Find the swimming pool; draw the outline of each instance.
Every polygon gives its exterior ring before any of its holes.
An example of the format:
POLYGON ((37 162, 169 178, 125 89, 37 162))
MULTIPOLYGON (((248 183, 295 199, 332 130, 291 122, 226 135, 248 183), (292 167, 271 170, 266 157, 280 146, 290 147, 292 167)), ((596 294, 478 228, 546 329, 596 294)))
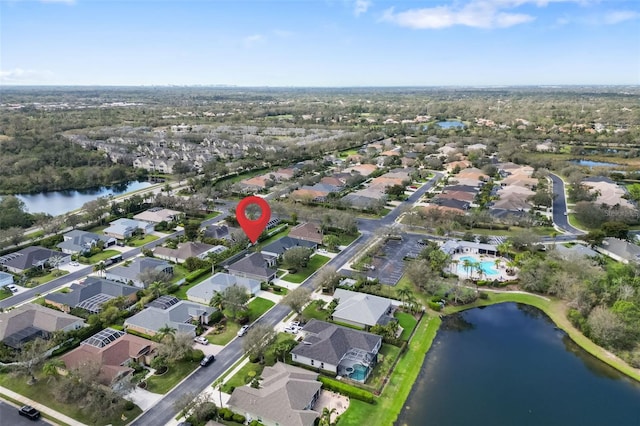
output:
POLYGON ((477 275, 474 269, 467 269, 464 264, 466 260, 472 263, 479 262, 484 275, 487 276, 492 276, 499 275, 499 272, 496 268, 495 261, 481 261, 477 258, 473 256, 463 256, 459 258, 459 262, 457 267, 457 271, 459 275, 477 275))
POLYGON ((350 378, 354 380, 363 382, 366 378, 368 370, 369 369, 365 366, 360 364, 354 364, 353 367, 353 371, 349 375, 350 378))

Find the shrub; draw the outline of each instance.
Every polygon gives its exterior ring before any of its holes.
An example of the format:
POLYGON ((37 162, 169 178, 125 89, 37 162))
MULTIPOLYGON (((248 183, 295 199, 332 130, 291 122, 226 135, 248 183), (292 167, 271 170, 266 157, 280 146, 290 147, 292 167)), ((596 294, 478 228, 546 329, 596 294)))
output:
POLYGON ((428 307, 436 311, 441 311, 442 307, 439 303, 431 301, 428 301, 428 307))
POLYGON ((200 269, 190 273, 189 274, 185 276, 185 282, 187 283, 191 283, 193 282, 199 278, 210 272, 210 268, 203 268, 205 269, 200 269))
POLYGON ((196 362, 200 362, 204 357, 205 356, 202 350, 198 349, 196 349, 191 352, 191 359, 196 362))
POLYGON ((135 406, 135 404, 131 401, 127 400, 125 403, 124 408, 127 412, 128 411, 132 410, 135 406))
POLYGON ((245 416, 235 413, 234 413, 232 417, 232 420, 235 422, 242 424, 244 424, 246 420, 245 416))
POLYGON ((220 408, 217 414, 225 420, 230 421, 228 420, 232 420, 234 414, 230 409, 226 408, 220 408))
POLYGON ((479 294, 479 298, 484 300, 488 299, 489 296, 488 293, 484 292, 480 292, 479 294))
POLYGON ((319 379, 325 389, 336 392, 355 399, 371 404, 375 403, 374 395, 370 392, 356 387, 343 382, 338 381, 334 379, 329 378, 320 376, 319 379))
POLYGON ((578 310, 574 309, 570 309, 567 313, 567 317, 573 326, 575 327, 579 330, 584 331, 584 327, 586 320, 585 318, 578 310))
POLYGON ((223 313, 220 311, 215 311, 212 315, 211 313, 210 319, 208 324, 211 325, 220 322, 224 317, 223 313))

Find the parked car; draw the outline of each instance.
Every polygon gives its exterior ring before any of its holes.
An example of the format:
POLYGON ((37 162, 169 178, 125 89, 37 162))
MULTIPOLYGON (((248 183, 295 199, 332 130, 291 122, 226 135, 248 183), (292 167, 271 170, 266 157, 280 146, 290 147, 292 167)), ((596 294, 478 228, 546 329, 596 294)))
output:
POLYGON ((289 326, 292 327, 296 327, 301 328, 301 324, 300 321, 293 321, 289 323, 289 326))
POLYGON ((12 284, 10 284, 6 286, 12 293, 16 293, 18 292, 18 288, 14 285, 12 284))
POLYGON ((28 418, 31 420, 37 420, 40 418, 41 414, 38 410, 28 405, 24 405, 26 406, 22 406, 19 410, 20 415, 28 418))
POLYGON ((214 360, 215 362, 215 356, 213 355, 207 355, 201 360, 200 365, 204 367, 205 367, 212 363, 214 360))
POLYGON ((283 330, 285 333, 296 334, 299 332, 299 328, 295 327, 287 326, 289 327, 284 328, 284 330, 283 330))
POLYGON ((209 343, 207 339, 205 337, 201 336, 198 336, 194 338, 194 341, 203 345, 208 345, 209 343))
POLYGON ((247 332, 249 328, 249 326, 247 325, 243 325, 239 330, 237 333, 237 336, 240 337, 244 336, 247 332))

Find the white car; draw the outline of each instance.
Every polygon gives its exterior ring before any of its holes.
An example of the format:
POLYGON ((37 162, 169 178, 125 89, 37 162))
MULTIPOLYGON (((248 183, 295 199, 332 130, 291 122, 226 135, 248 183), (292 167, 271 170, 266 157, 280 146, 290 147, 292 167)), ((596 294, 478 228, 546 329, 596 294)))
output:
POLYGON ((249 328, 249 326, 247 325, 243 325, 239 330, 237 333, 237 336, 240 337, 244 336, 249 328))
POLYGON ((14 285, 12 284, 10 284, 6 286, 12 293, 16 293, 18 292, 18 288, 14 285))
POLYGON ((207 339, 205 337, 201 336, 198 336, 194 338, 194 341, 203 345, 208 345, 209 343, 207 339))
POLYGON ((285 333, 296 334, 299 332, 299 328, 295 327, 287 326, 289 327, 284 328, 284 330, 283 330, 285 333))
POLYGON ((73 266, 76 267, 81 265, 78 263, 79 262, 73 261, 68 264, 71 266, 73 266))

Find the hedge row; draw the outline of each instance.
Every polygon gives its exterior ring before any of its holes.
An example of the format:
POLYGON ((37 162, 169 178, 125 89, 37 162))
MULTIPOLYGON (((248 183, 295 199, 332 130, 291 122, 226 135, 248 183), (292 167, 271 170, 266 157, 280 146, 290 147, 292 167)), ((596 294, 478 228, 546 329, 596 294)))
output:
POLYGON ((191 283, 193 282, 199 278, 210 272, 210 268, 203 268, 205 269, 200 269, 190 273, 189 274, 185 276, 185 282, 187 283, 191 283))
POLYGON ((321 376, 317 379, 322 383, 324 388, 332 391, 337 392, 346 396, 372 404, 376 403, 373 393, 356 387, 340 381, 326 377, 321 376))

